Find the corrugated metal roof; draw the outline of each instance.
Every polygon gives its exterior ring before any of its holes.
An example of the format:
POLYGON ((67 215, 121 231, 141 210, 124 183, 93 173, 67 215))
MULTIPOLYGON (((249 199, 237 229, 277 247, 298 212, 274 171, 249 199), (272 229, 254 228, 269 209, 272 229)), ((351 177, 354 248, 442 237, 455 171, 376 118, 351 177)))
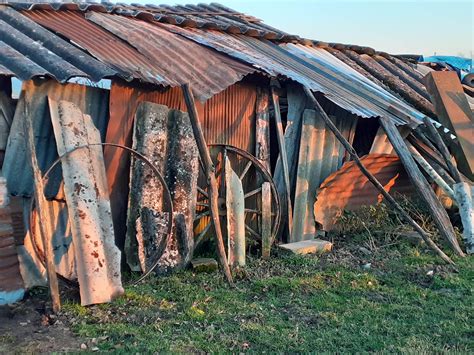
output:
MULTIPOLYGON (((315 218, 317 222, 322 224, 324 230, 328 231, 333 229, 338 218, 344 210, 355 210, 365 206, 377 204, 382 198, 379 192, 367 179, 353 161, 343 164, 342 168, 330 175, 322 184, 317 193, 316 200, 314 207, 315 218)), ((390 194, 396 193, 407 194, 411 194, 415 192, 412 184, 398 157, 393 155, 377 154, 371 154, 360 158, 363 164, 380 182, 390 194)))
POLYGON ((392 118, 397 124, 407 123, 407 116, 413 125, 418 124, 423 115, 402 101, 367 79, 362 75, 324 50, 297 44, 283 44, 279 46, 269 41, 240 35, 233 35, 216 31, 185 28, 162 24, 162 26, 173 32, 178 33, 201 44, 206 45, 249 63, 273 76, 284 76, 292 79, 308 87, 314 91, 320 91, 333 102, 341 107, 362 117, 373 117, 384 116, 392 118), (394 115, 393 110, 402 110, 404 114, 394 115))
POLYGON ((197 98, 204 101, 256 70, 250 66, 151 24, 134 18, 128 18, 115 15, 92 12, 87 14, 88 21, 81 12, 36 10, 34 11, 25 11, 24 15, 69 39, 98 59, 120 72, 123 77, 140 79, 142 81, 165 86, 178 86, 185 83, 190 83, 197 98))
POLYGON ((189 82, 199 100, 205 100, 240 80, 246 75, 256 71, 251 66, 244 64, 210 49, 197 44, 157 26, 137 19, 130 19, 115 15, 92 12, 85 15, 88 19, 132 45, 142 54, 150 60, 154 60, 159 71, 166 84, 170 86, 178 86, 189 82))
POLYGON ((14 74, 24 81, 37 76, 48 76, 54 78, 60 82, 64 82, 73 77, 86 77, 95 81, 115 75, 115 71, 85 53, 42 27, 11 8, 0 5, 0 53, 0 75, 10 75, 14 74))
POLYGON ((233 33, 245 34, 245 35, 270 39, 287 40, 298 38, 298 36, 294 36, 264 24, 262 21, 252 16, 246 15, 216 3, 193 5, 182 5, 176 6, 148 4, 148 5, 135 4, 129 5, 121 3, 116 4, 104 2, 100 3, 87 1, 85 2, 50 2, 45 1, 36 3, 26 2, 10 2, 9 5, 21 10, 56 10, 89 11, 119 14, 124 16, 133 17, 151 22, 158 22, 167 23, 179 26, 212 29, 233 33))

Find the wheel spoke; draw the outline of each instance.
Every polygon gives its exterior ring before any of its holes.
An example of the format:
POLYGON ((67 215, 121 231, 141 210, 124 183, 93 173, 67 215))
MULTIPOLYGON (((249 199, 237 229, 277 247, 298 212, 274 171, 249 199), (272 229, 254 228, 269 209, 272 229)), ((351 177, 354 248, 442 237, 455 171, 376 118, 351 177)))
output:
POLYGON ((245 229, 251 234, 256 237, 259 238, 260 236, 257 232, 247 225, 245 225, 245 229))
POLYGON ((244 197, 245 199, 261 192, 262 190, 262 188, 260 187, 256 189, 245 194, 244 197))
POLYGON ((203 195, 208 199, 209 197, 207 192, 198 186, 197 187, 197 191, 201 193, 203 195))
POLYGON ((260 216, 261 212, 261 211, 258 210, 245 208, 245 213, 259 214, 260 216))
POLYGON ((211 213, 210 212, 208 209, 207 211, 200 213, 196 215, 195 220, 197 220, 205 216, 207 216, 211 213))
POLYGON ((195 241, 195 247, 196 247, 205 239, 207 231, 210 229, 211 223, 210 221, 206 226, 199 234, 196 238, 195 241))
POLYGON ((243 179, 247 173, 250 168, 252 164, 252 161, 249 160, 242 173, 239 178, 240 180, 244 180, 243 179))

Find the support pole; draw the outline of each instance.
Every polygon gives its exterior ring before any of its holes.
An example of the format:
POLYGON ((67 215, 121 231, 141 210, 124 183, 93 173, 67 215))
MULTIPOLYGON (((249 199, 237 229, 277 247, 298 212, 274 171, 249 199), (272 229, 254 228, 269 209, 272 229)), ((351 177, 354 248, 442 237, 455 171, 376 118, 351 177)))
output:
POLYGON ((429 235, 423 230, 395 200, 384 188, 380 183, 366 168, 362 163, 355 150, 354 149, 337 128, 330 119, 325 112, 310 90, 305 87, 304 89, 312 105, 316 111, 320 113, 327 126, 335 135, 354 160, 361 171, 367 178, 380 192, 384 197, 401 216, 417 231, 428 246, 433 250, 446 262, 450 264, 455 264, 431 239, 429 235))
POLYGON ((55 313, 59 312, 61 308, 61 304, 57 276, 55 268, 53 248, 51 238, 53 235, 53 214, 47 201, 44 194, 44 184, 41 172, 38 165, 33 128, 32 118, 28 113, 27 106, 29 102, 25 102, 24 117, 24 124, 27 146, 27 151, 29 152, 30 160, 34 178, 34 192, 37 212, 40 218, 39 228, 44 250, 47 275, 53 311, 55 313))
POLYGON ((212 220, 215 231, 216 240, 219 259, 224 271, 224 273, 229 284, 233 285, 233 281, 226 254, 219 215, 218 200, 218 186, 215 174, 215 167, 213 163, 203 134, 196 107, 194 97, 188 84, 181 85, 187 109, 200 155, 208 181, 209 189, 209 206, 212 220))

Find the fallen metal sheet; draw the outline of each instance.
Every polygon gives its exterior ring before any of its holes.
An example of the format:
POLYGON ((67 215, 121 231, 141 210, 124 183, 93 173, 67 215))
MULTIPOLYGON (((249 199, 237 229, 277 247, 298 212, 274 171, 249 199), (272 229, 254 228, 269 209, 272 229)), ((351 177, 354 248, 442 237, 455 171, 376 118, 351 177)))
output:
POLYGON ((225 174, 226 196, 227 237, 228 245, 228 262, 231 267, 244 267, 246 262, 245 257, 246 246, 245 239, 246 230, 245 229, 245 199, 241 180, 231 167, 230 161, 226 156, 225 161, 225 174))
POLYGON ((60 82, 64 82, 73 77, 85 77, 97 82, 106 77, 115 76, 117 72, 41 26, 25 16, 11 8, 0 4, 0 50, 1 54, 0 59, 0 69, 6 67, 6 71, 1 70, 0 75, 10 75, 14 73, 20 80, 28 80, 34 77, 48 76, 54 78, 60 82))
MULTIPOLYGON (((318 188, 325 179, 332 173, 341 167, 345 152, 342 146, 335 136, 326 126, 323 120, 318 116, 314 110, 305 110, 303 114, 303 123, 298 161, 298 165, 294 203, 294 222, 290 240, 293 242, 304 240, 313 239, 316 237, 316 225, 314 219, 314 199, 318 188)), ((331 117, 333 122, 346 139, 350 139, 351 132, 354 128, 353 124, 350 120, 331 117)))
MULTIPOLYGON (((199 168, 198 153, 188 115, 180 111, 172 110, 165 106, 143 101, 138 107, 135 119, 135 126, 133 138, 133 148, 140 153, 148 157, 153 157, 153 163, 164 177, 172 195, 174 214, 175 227, 158 265, 156 271, 161 273, 166 272, 174 268, 183 267, 191 260, 194 244, 193 224, 196 202, 197 180, 199 168)), ((141 232, 149 229, 143 216, 145 211, 153 211, 156 215, 164 212, 164 189, 160 181, 153 177, 151 168, 143 165, 141 161, 132 159, 130 177, 130 192, 125 249, 128 263, 132 270, 139 271, 147 267, 146 258, 152 254, 148 251, 156 249, 155 245, 160 245, 161 239, 166 238, 166 234, 152 235, 153 241, 148 238, 146 233, 141 232)), ((148 219, 148 224, 156 222, 152 219, 148 219)))
POLYGON ((273 76, 284 76, 294 80, 314 91, 322 92, 330 100, 341 107, 362 117, 372 117, 385 116, 393 119, 396 124, 404 124, 408 123, 414 126, 418 125, 423 115, 402 101, 370 81, 353 69, 322 49, 292 44, 283 44, 279 46, 267 40, 262 40, 240 35, 232 35, 216 31, 190 28, 182 28, 161 23, 161 26, 172 32, 178 33, 203 45, 211 47, 250 64, 273 76), (394 107, 404 113, 397 116, 392 112, 394 107))
POLYGON ((231 33, 239 33, 257 37, 262 37, 270 39, 292 40, 299 37, 293 36, 265 24, 255 17, 244 14, 215 3, 209 4, 168 6, 170 5, 145 5, 133 4, 131 5, 123 4, 84 2, 45 2, 30 3, 12 2, 9 5, 21 10, 43 10, 62 11, 66 10, 88 12, 92 11, 104 13, 114 13, 129 17, 133 17, 151 22, 160 22, 169 23, 180 26, 217 29, 231 33))
POLYGON ((15 105, 12 99, 4 92, 0 90, 0 151, 5 150, 11 125, 14 117, 15 105))
MULTIPOLYGON (((3 168, 3 173, 7 181, 9 193, 15 196, 20 195, 28 198, 33 192, 33 177, 30 167, 30 160, 26 152, 26 143, 24 133, 24 120, 25 110, 32 118, 36 140, 36 148, 39 166, 43 173, 47 170, 58 156, 54 134, 47 106, 47 98, 58 100, 66 100, 74 103, 86 114, 91 116, 94 123, 101 133, 101 138, 104 139, 108 120, 108 91, 76 84, 60 84, 52 80, 43 81, 28 81, 23 83, 21 95, 15 113, 5 153, 3 168)), ((58 192, 61 177, 61 173, 59 168, 53 171, 48 183, 46 192, 48 197, 62 197, 58 192)))
MULTIPOLYGON (((78 150, 63 159, 62 164, 64 179, 64 187, 68 209, 74 247, 77 273, 80 289, 81 305, 86 305, 109 302, 124 292, 121 282, 121 254, 115 243, 111 211, 107 185, 106 175, 101 146, 94 146, 78 150)), ((49 99, 49 107, 56 140, 58 152, 61 155, 78 146, 101 142, 100 133, 94 125, 90 116, 83 114, 75 104, 63 100, 57 101, 49 99)))
MULTIPOLYGON (((316 222, 322 225, 322 229, 328 231, 333 230, 336 226, 337 221, 342 214, 344 210, 352 211, 359 209, 363 206, 367 206, 374 205, 382 201, 382 197, 378 190, 374 187, 360 171, 356 164, 353 161, 343 164, 342 168, 331 175, 321 184, 316 196, 316 201, 314 205, 314 215, 316 222)), ((371 154, 361 158, 362 164, 367 168, 392 196, 397 193, 407 195, 411 195, 415 194, 412 184, 405 171, 402 164, 397 156, 378 154, 371 154)))
POLYGON ((163 80, 162 84, 172 86, 179 86, 183 84, 188 84, 192 87, 197 98, 202 101, 208 99, 256 70, 250 66, 242 63, 173 33, 147 22, 115 15, 95 13, 87 13, 86 18, 130 44, 146 57, 151 59, 155 62, 160 75, 163 80))

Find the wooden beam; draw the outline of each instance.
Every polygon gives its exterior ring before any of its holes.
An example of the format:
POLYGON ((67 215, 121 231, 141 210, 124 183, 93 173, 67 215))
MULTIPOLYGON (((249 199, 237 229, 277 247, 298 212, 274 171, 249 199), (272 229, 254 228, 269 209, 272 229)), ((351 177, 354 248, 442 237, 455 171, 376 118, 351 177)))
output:
POLYGON ((269 182, 264 182, 262 185, 261 210, 262 208, 261 224, 262 246, 262 258, 266 259, 270 257, 271 251, 271 246, 273 242, 272 238, 271 223, 271 198, 272 200, 271 191, 271 187, 269 182))
POLYGON ((344 137, 330 119, 312 93, 309 89, 305 87, 304 90, 315 110, 320 113, 322 118, 325 122, 330 130, 334 133, 336 137, 350 154, 361 171, 374 186, 378 189, 385 199, 420 235, 427 245, 439 255, 446 263, 455 264, 431 239, 429 235, 422 229, 396 201, 385 189, 380 183, 367 169, 362 163, 354 148, 350 144, 344 137))
POLYGON ((459 148, 453 150, 460 171, 472 180, 474 180, 474 117, 459 79, 456 72, 440 72, 434 71, 425 76, 425 84, 435 108, 440 123, 450 130, 457 136, 459 143, 459 148))
POLYGON ((280 152, 280 157, 282 164, 282 172, 285 189, 285 194, 284 198, 286 202, 286 210, 284 213, 286 212, 288 232, 288 237, 290 237, 292 229, 293 222, 293 218, 291 198, 291 188, 290 183, 288 161, 285 142, 283 128, 279 103, 279 98, 273 86, 272 88, 272 101, 275 113, 275 125, 276 127, 278 144, 280 152))
POLYGON ((270 98, 269 91, 265 88, 257 87, 256 114, 256 138, 255 155, 260 162, 270 171, 270 114, 269 110, 270 102, 270 98))
POLYGON ((26 147, 31 163, 34 179, 34 192, 37 212, 40 219, 39 228, 44 250, 46 268, 50 293, 52 304, 53 312, 58 313, 61 308, 61 304, 57 276, 55 268, 53 247, 51 239, 53 235, 54 225, 53 212, 50 205, 46 199, 44 193, 45 188, 41 172, 38 165, 33 127, 32 118, 29 114, 27 106, 29 104, 25 101, 24 112, 24 119, 26 142, 26 147))
POLYGON ((181 87, 190 119, 200 156, 203 164, 209 187, 209 205, 216 238, 217 250, 220 262, 227 280, 232 286, 233 282, 233 278, 229 267, 224 244, 219 214, 218 199, 218 186, 215 174, 215 167, 212 161, 209 150, 206 143, 200 122, 193 94, 192 93, 189 84, 183 84, 181 87))
POLYGON ((408 174, 421 197, 425 202, 438 228, 440 233, 448 242, 456 253, 460 256, 465 256, 457 241, 454 230, 448 215, 419 169, 409 151, 403 139, 395 125, 390 119, 382 117, 380 121, 397 154, 405 167, 408 174))

